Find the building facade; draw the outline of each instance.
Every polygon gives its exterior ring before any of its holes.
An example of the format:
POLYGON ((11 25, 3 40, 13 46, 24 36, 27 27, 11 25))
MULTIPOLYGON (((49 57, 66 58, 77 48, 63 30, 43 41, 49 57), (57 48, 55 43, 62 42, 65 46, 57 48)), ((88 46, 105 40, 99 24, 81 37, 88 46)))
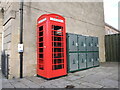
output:
MULTIPOLYGON (((58 14, 62 16, 66 19, 66 28, 67 32, 72 33, 85 35, 92 36, 97 36, 99 39, 99 52, 100 60, 101 62, 105 62, 105 53, 104 38, 105 34, 104 25, 105 27, 104 21, 104 17, 103 2, 49 2, 51 3, 45 2, 39 2, 41 3, 35 2, 25 2, 24 4, 23 15, 24 16, 23 38, 24 49, 23 56, 23 76, 34 76, 36 73, 36 66, 37 62, 36 57, 36 30, 37 20, 40 15, 48 13, 53 13, 58 14)), ((18 47, 20 35, 20 16, 19 11, 20 3, 14 2, 7 2, 9 3, 4 3, 4 11, 3 26, 4 28, 3 33, 4 31, 3 39, 4 37, 3 44, 3 51, 6 53, 4 54, 9 54, 9 78, 19 78, 20 74, 20 60, 18 51, 18 47)))
POLYGON ((112 26, 106 23, 105 24, 105 31, 106 35, 115 34, 116 34, 120 33, 120 31, 115 28, 112 26))

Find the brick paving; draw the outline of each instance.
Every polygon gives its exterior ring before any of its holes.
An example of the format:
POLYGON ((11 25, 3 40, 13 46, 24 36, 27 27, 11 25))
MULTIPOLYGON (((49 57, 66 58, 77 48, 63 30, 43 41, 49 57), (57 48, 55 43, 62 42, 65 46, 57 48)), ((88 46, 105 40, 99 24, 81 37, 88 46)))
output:
POLYGON ((67 76, 51 80, 46 80, 42 78, 38 77, 25 77, 22 79, 13 79, 7 80, 9 79, 1 78, 0 80, 2 80, 2 88, 64 88, 68 86, 69 85, 75 86, 72 88, 118 88, 118 63, 112 62, 107 63, 109 62, 106 63, 101 63, 100 67, 97 67, 86 70, 76 72, 72 73, 69 73, 67 76))

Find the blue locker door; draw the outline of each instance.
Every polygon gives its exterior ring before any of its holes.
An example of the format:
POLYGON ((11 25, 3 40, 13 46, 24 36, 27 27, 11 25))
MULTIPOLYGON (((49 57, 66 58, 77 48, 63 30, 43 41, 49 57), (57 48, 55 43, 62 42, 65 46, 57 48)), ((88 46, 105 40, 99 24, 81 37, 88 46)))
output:
POLYGON ((69 56, 69 71, 74 71, 78 70, 78 53, 70 53, 69 56))
POLYGON ((94 66, 98 66, 100 64, 99 61, 99 52, 92 53, 94 54, 94 66))
POLYGON ((87 53, 87 68, 92 67, 93 67, 93 53, 87 53))
POLYGON ((86 36, 78 35, 78 47, 79 51, 86 51, 86 36))
POLYGON ((87 51, 92 51, 93 48, 92 37, 88 36, 90 37, 86 37, 86 46, 87 44, 86 48, 87 46, 87 51))
POLYGON ((79 53, 79 69, 85 69, 86 67, 86 53, 79 53))
POLYGON ((70 34, 69 32, 68 37, 69 42, 68 40, 69 44, 68 42, 69 47, 69 51, 77 51, 78 49, 77 36, 76 34, 70 34))

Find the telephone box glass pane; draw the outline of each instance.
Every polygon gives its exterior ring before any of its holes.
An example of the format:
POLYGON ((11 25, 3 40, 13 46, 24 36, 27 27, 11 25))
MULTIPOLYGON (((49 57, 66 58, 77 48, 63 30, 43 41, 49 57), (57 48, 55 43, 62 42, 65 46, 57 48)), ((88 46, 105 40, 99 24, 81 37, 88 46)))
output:
POLYGON ((38 48, 39 60, 38 58, 39 62, 38 60, 39 64, 39 69, 44 70, 44 62, 43 57, 44 59, 43 50, 43 26, 40 26, 39 28, 38 35, 39 44, 38 42, 38 48))
POLYGON ((52 54, 53 58, 52 56, 53 60, 52 62, 53 66, 53 70, 63 69, 64 67, 64 58, 63 60, 64 56, 63 42, 63 27, 61 26, 52 25, 52 54))

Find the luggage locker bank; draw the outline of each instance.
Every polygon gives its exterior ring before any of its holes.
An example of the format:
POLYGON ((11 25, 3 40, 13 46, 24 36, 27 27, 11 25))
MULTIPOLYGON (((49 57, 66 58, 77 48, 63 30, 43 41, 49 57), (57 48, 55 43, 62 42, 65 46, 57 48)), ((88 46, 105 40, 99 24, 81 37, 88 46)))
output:
POLYGON ((67 33, 67 55, 68 59, 67 57, 68 63, 68 72, 70 72, 86 69, 91 68, 97 66, 99 66, 99 53, 98 49, 99 51, 98 44, 98 38, 96 37, 86 36, 75 34, 67 33))
POLYGON ((45 14, 41 16, 40 16, 37 21, 37 31, 36 29, 37 35, 37 76, 44 77, 42 78, 50 79, 62 76, 67 75, 67 73, 77 71, 94 67, 99 66, 99 54, 98 41, 98 37, 86 36, 77 34, 69 33, 66 34, 66 27, 65 18, 59 15, 55 14, 45 14))

